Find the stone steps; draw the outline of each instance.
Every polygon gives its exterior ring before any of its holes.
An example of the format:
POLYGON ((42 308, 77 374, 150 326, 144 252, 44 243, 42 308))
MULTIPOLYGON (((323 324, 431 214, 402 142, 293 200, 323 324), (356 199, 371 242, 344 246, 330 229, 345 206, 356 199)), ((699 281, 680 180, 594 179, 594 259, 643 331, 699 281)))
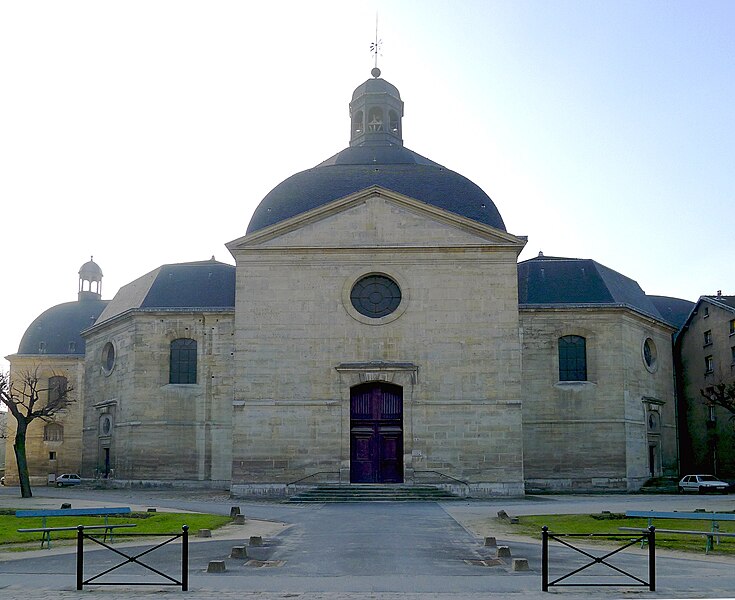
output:
POLYGON ((429 485, 372 484, 361 484, 341 485, 336 484, 332 485, 319 485, 295 494, 286 501, 292 503, 385 502, 408 502, 457 500, 461 497, 443 489, 429 485))

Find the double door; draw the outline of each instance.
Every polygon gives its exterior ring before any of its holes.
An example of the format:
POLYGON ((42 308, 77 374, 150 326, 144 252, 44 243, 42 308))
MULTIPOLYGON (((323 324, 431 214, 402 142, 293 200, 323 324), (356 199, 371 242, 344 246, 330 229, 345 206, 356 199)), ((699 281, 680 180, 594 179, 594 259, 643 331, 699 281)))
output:
POLYGON ((352 483, 401 483, 403 479, 403 413, 402 390, 399 386, 382 383, 370 383, 354 387, 351 391, 350 468, 350 479, 352 483))

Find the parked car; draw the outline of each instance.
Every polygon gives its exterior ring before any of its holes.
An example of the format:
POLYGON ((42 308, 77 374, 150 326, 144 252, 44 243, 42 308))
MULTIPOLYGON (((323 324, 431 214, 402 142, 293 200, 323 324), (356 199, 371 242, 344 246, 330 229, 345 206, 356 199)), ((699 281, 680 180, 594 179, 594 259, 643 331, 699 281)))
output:
POLYGON ((700 493, 714 492, 727 493, 729 489, 729 484, 718 479, 714 475, 687 475, 680 480, 678 486, 678 491, 681 493, 690 491, 700 493))
POLYGON ((76 474, 62 474, 55 478, 56 487, 58 487, 78 485, 81 484, 81 478, 76 474))

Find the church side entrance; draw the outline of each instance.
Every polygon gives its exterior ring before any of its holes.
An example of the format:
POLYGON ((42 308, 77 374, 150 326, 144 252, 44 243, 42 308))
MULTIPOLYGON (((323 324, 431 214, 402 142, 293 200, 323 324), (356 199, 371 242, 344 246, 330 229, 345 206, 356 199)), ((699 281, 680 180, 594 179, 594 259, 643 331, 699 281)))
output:
POLYGON ((391 384, 373 382, 351 387, 350 410, 350 483, 403 483, 403 406, 402 387, 391 384))

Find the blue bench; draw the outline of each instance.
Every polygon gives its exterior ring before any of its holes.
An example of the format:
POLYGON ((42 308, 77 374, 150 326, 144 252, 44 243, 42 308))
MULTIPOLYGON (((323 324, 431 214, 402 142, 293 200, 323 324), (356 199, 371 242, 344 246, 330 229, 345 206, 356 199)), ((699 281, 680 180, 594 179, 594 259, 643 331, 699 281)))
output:
MULTIPOLYGON (((670 529, 660 529, 656 528, 656 532, 706 536, 705 552, 707 553, 714 548, 714 543, 719 543, 719 537, 735 537, 735 534, 729 533, 719 533, 719 521, 735 521, 735 513, 677 512, 652 511, 626 511, 626 517, 637 518, 648 518, 648 527, 653 526, 654 519, 658 519, 669 520, 673 519, 700 520, 711 521, 711 526, 710 531, 676 530, 670 529)), ((620 527, 621 530, 639 531, 641 528, 624 527, 620 527)))
POLYGON ((116 528, 135 527, 137 524, 111 524, 107 521, 109 516, 124 515, 132 513, 130 507, 99 507, 101 508, 65 509, 33 510, 17 510, 14 516, 21 518, 42 517, 42 526, 38 528, 25 528, 16 530, 21 533, 42 532, 41 549, 46 544, 47 548, 51 548, 51 533, 55 531, 65 531, 76 530, 78 526, 54 527, 47 526, 47 517, 99 516, 104 516, 104 524, 96 525, 84 525, 85 529, 100 529, 104 530, 103 540, 106 541, 108 536, 112 539, 113 533, 116 528))

